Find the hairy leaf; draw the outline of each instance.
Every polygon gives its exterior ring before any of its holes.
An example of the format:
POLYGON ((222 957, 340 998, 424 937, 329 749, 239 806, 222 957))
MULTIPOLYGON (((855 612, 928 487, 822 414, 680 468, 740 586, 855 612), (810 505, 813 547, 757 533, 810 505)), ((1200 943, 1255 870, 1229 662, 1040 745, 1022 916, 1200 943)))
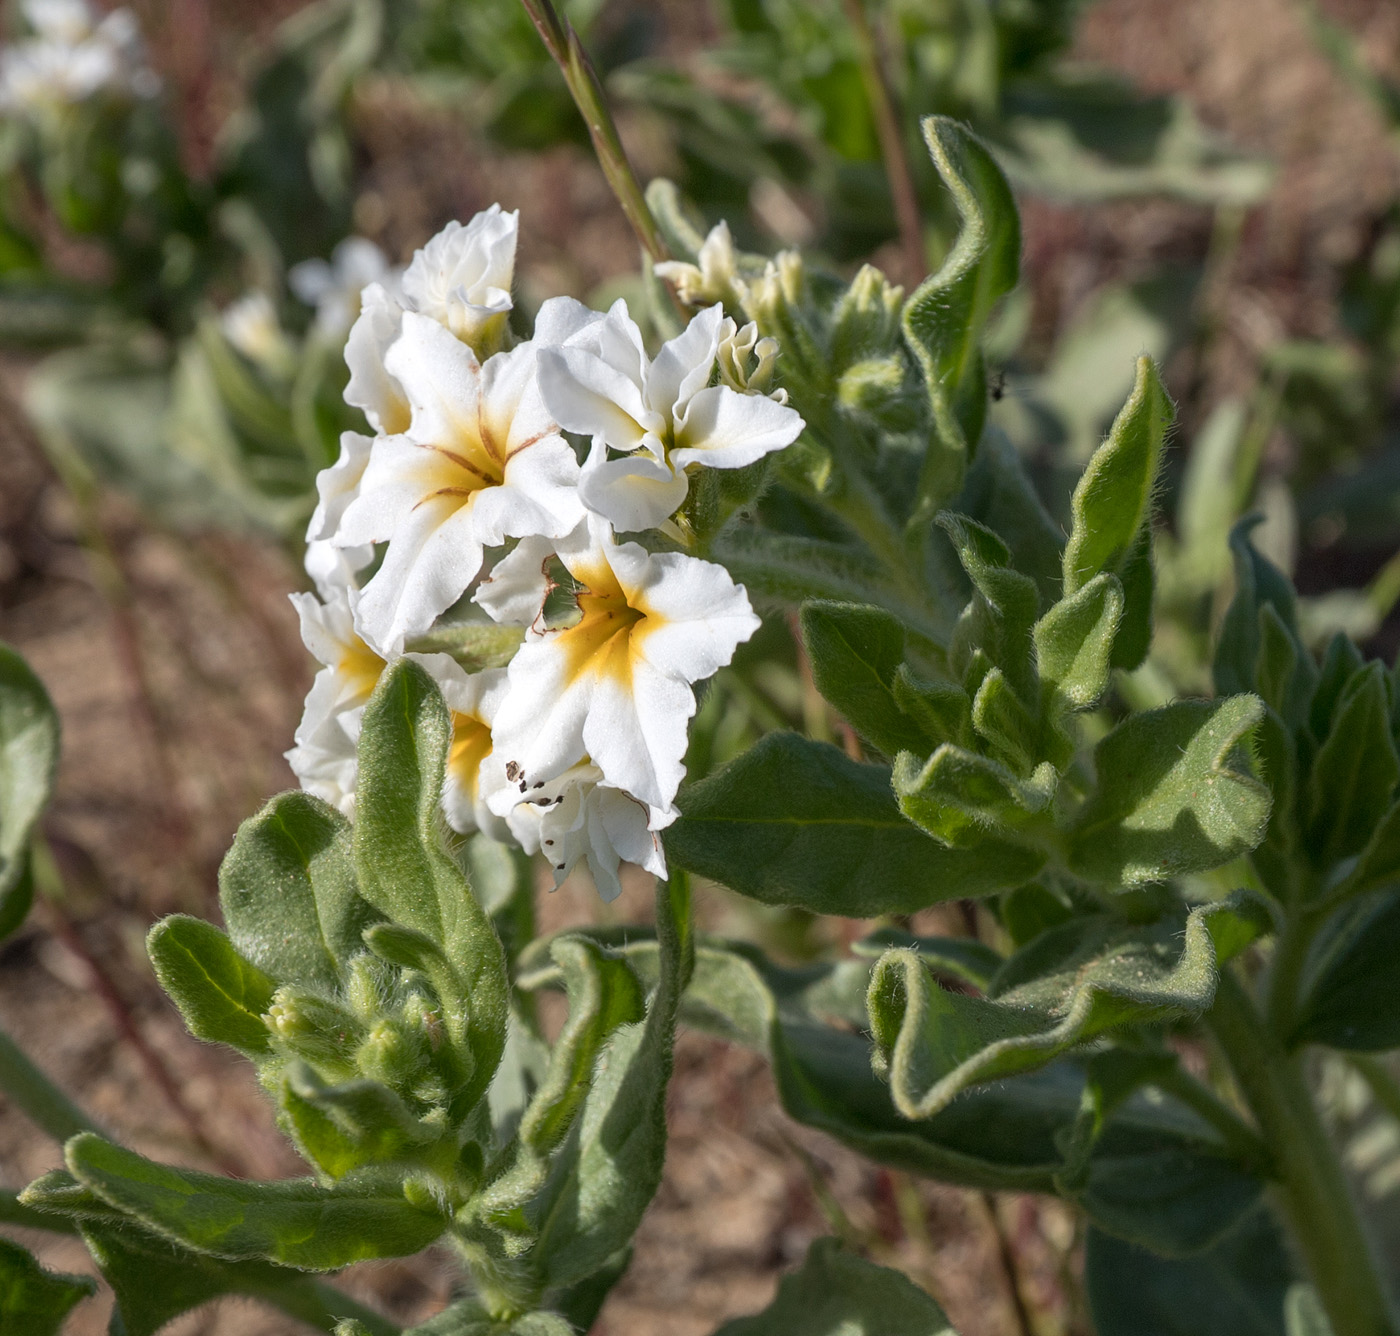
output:
POLYGON ((836 1239, 824 1238, 813 1241, 802 1267, 781 1280, 776 1298, 762 1313, 726 1322, 714 1336, 956 1336, 938 1304, 902 1273, 868 1262, 846 1251, 836 1239))
POLYGON ((295 1063, 284 1076, 279 1101, 288 1130, 304 1157, 332 1179, 338 1179, 367 1165, 411 1162, 422 1157, 424 1150, 441 1139, 441 1129, 431 1129, 420 1122, 394 1092, 378 1082, 364 1080, 329 1086, 305 1063, 295 1063))
POLYGON ((57 1336, 71 1310, 83 1299, 95 1293, 96 1285, 90 1277, 64 1275, 44 1270, 27 1250, 7 1239, 0 1238, 0 1326, 18 1336, 57 1336))
POLYGON ((950 849, 929 838, 899 813, 885 768, 856 763, 832 746, 781 733, 771 734, 720 771, 686 790, 679 799, 683 817, 665 832, 667 853, 678 864, 767 903, 800 905, 819 912, 869 917, 888 912, 908 912, 940 900, 987 893, 1028 880, 1044 860, 1031 851, 989 840, 973 850, 950 849))
POLYGON ((209 923, 184 915, 172 915, 157 923, 148 934, 147 950, 158 980, 179 1009, 191 1033, 205 1041, 226 1043, 254 1058, 269 1053, 271 1035, 261 1016, 270 1006, 275 988, 274 981, 235 951, 227 936, 209 923))
POLYGON ((307 1270, 332 1270, 364 1259, 404 1256, 423 1250, 440 1236, 446 1223, 441 1215, 409 1203, 402 1194, 387 1190, 323 1189, 310 1180, 242 1181, 157 1164, 89 1133, 72 1138, 64 1149, 68 1167, 75 1177, 98 1196, 153 1231, 193 1250, 232 1260, 259 1258, 307 1270))
POLYGON ((27 873, 29 836, 50 796, 59 753, 59 721, 49 696, 36 675, 16 652, 0 642, 0 939, 10 934, 24 921, 32 901, 33 887, 27 873))
POLYGON ((910 521, 911 527, 925 523, 959 489, 968 460, 976 452, 985 420, 987 396, 985 369, 980 345, 983 330, 996 302, 1016 284, 1019 270, 1020 226, 1015 202, 1005 178, 985 146, 950 117, 926 117, 921 125, 930 155, 960 214, 961 226, 957 240, 940 270, 924 281, 906 305, 903 320, 905 340, 920 365, 929 398, 932 428, 910 521))
POLYGON ((1270 810, 1271 792, 1249 769, 1250 741, 1265 712, 1261 701, 1251 696, 1237 696, 1211 702, 1182 701, 1127 719, 1097 745, 1094 756, 1098 784, 1071 831, 1069 858, 1073 871, 1097 881, 1132 886, 1217 867, 1256 846, 1263 837, 1270 810))
POLYGON ((1202 1015, 1213 999, 1219 966, 1269 927, 1269 919, 1258 902, 1241 892, 1228 901, 1194 910, 1183 925, 1173 915, 1148 928, 1104 918, 1075 919, 1043 935, 1003 964, 984 1000, 939 988, 928 965, 915 950, 894 949, 881 958, 872 974, 869 996, 870 1021, 879 1066, 888 1078, 895 1105, 909 1119, 927 1118, 946 1108, 966 1087, 1043 1066, 1060 1054, 1118 1026, 1159 1024, 1165 1020, 1202 1015))
MULTIPOLYGON (((1288 577, 1254 548, 1249 534, 1264 518, 1256 513, 1240 521, 1230 532, 1229 543, 1234 562, 1236 585, 1235 594, 1222 623, 1214 661, 1214 677, 1216 692, 1223 695, 1256 690, 1256 669, 1260 653, 1260 614, 1266 607, 1272 609, 1280 625, 1297 641, 1298 633, 1296 597, 1288 577)), ((1299 657, 1311 669, 1311 660, 1304 651, 1299 657)))
POLYGON ((1061 711, 1083 710, 1096 704, 1108 685, 1114 643, 1123 614, 1124 602, 1123 589, 1115 575, 1102 571, 1074 593, 1052 606, 1033 628, 1039 676, 1051 689, 1061 711))
MULTIPOLYGON (((1039 766, 1029 780, 1022 781, 1005 766, 988 757, 944 743, 923 765, 907 752, 897 759, 892 778, 900 811, 944 844, 997 857, 998 844, 986 837, 1000 833, 1011 833, 1045 810, 1055 792, 1058 776, 1050 763, 1039 766)), ((1037 873, 1044 859, 1028 849, 1009 844, 1002 846, 1000 855, 1008 874, 1018 874, 1003 884, 1012 887, 1037 873)))

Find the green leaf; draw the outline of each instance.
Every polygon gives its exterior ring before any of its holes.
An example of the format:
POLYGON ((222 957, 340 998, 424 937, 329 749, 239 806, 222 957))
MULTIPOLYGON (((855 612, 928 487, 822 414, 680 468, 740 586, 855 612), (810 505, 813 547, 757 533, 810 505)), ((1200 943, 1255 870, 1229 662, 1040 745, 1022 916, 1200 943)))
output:
POLYGON ((1307 783, 1307 841, 1318 866, 1325 868, 1364 849, 1391 806, 1400 769, 1400 760, 1389 728, 1389 703, 1383 664, 1373 661, 1349 682, 1334 714, 1331 730, 1315 758, 1307 783))
POLYGON ((926 755, 935 743, 905 711, 894 694, 894 682, 905 656, 905 629, 896 617, 872 606, 812 600, 802 606, 800 617, 802 639, 811 663, 813 681, 820 692, 864 738, 892 758, 904 749, 926 755))
POLYGON ((440 1236, 447 1222, 436 1212, 422 1209, 392 1190, 324 1188, 306 1179, 257 1182, 234 1180, 157 1164, 89 1133, 72 1138, 64 1152, 73 1176, 104 1200, 159 1234, 196 1251, 234 1260, 259 1258, 307 1270, 333 1270, 359 1260, 404 1256, 423 1250, 440 1236))
MULTIPOLYGON (((537 1266, 547 1287, 566 1288, 607 1267, 632 1238, 659 1185, 665 1158, 666 1132, 665 1099, 672 1066, 676 1015, 688 968, 686 937, 692 932, 687 884, 681 879, 657 884, 659 977, 643 1021, 620 1025, 611 1032, 594 1063, 591 1085, 534 1213, 538 1221, 537 1266)), ((620 976, 610 972, 610 1020, 624 1015, 634 1002, 620 976)), ((545 1106, 536 1133, 546 1145, 573 1111, 545 1106)))
POLYGON ((1337 902, 1389 886, 1400 881, 1400 802, 1394 803, 1376 826, 1365 848, 1359 856, 1353 870, 1328 898, 1337 902))
POLYGON ((46 1271, 26 1249, 4 1238, 0 1238, 0 1326, 18 1336, 57 1336, 71 1310, 83 1299, 95 1293, 97 1284, 89 1277, 70 1276, 46 1271))
POLYGON ((386 670, 364 711, 359 747, 359 775, 354 842, 355 864, 364 897, 394 922, 414 930, 439 945, 452 966, 470 1010, 465 1038, 473 1060, 469 1087, 461 1098, 469 1108, 485 1093, 503 1051, 508 1011, 508 987, 504 951, 489 918, 473 895, 463 872, 443 847, 440 796, 453 726, 436 685, 416 663, 403 659, 386 670))
POLYGON ((1255 847, 1264 836, 1271 805, 1270 791, 1249 769, 1253 735, 1264 714, 1264 704, 1253 696, 1237 696, 1211 702, 1183 701, 1128 718, 1094 748, 1097 788, 1082 810, 1070 834, 1069 861, 1074 872, 1097 881, 1133 886, 1214 868, 1255 847))
POLYGON ((1124 598, 1122 587, 1115 575, 1102 571, 1071 595, 1052 606, 1038 622, 1033 632, 1039 676, 1051 689, 1058 709, 1065 712, 1089 708, 1096 704, 1108 685, 1115 639, 1123 616, 1124 598))
POLYGON ((762 1313, 724 1323, 713 1336, 957 1336, 937 1303, 900 1272, 873 1264, 846 1251, 837 1239, 823 1238, 814 1241, 801 1268, 781 1280, 776 1298, 762 1313))
POLYGON ((995 866, 998 857, 1005 868, 1003 887, 1011 887, 1032 877, 1044 862, 1043 857, 1019 845, 998 845, 987 836, 1013 832, 1047 809, 1059 779, 1052 765, 1045 763, 1026 781, 1019 780, 1009 769, 990 758, 945 743, 923 764, 908 753, 901 754, 894 767, 893 782, 900 812, 951 848, 978 851, 995 866))
POLYGON ((225 934, 206 922, 184 915, 171 915, 154 926, 147 938, 147 951, 159 982, 178 1007, 191 1033, 205 1041, 226 1043, 253 1058, 270 1052, 270 1034, 262 1016, 270 1005, 276 987, 270 978, 236 951, 225 934))
POLYGON ((345 818, 323 801, 298 791, 275 796, 256 816, 243 823, 220 869, 220 902, 234 949, 274 980, 327 989, 338 987, 341 966, 363 949, 362 931, 381 916, 358 894, 351 854, 351 828, 345 818))
POLYGON ((888 1077, 895 1106, 909 1119, 927 1118, 944 1110, 965 1088, 1043 1066, 1064 1052, 1118 1027, 1150 1025, 1202 1015, 1214 998, 1218 966, 1271 926, 1258 900, 1238 891, 1229 901, 1194 909, 1183 924, 1174 914, 1149 926, 1126 924, 1106 916, 1075 919, 1048 931, 1008 960, 990 984, 987 1000, 944 990, 917 951, 895 949, 883 955, 872 974, 869 995, 870 1024, 879 1068, 888 1077))
POLYGON ((961 938, 917 936, 896 928, 881 928, 852 944, 851 951, 861 957, 878 958, 891 949, 902 948, 914 951, 935 975, 946 975, 984 991, 1004 962, 1004 958, 992 947, 974 938, 961 938))
POLYGON ((1096 1332, 1101 1336, 1256 1336, 1284 1336, 1283 1306, 1294 1272, 1284 1240, 1267 1209, 1256 1210, 1207 1251, 1183 1259, 1169 1259, 1093 1228, 1088 1233, 1085 1267, 1085 1286, 1096 1332))
POLYGON ((1319 742, 1325 741, 1331 731, 1336 710, 1346 695, 1353 681, 1366 665, 1358 649, 1348 637, 1339 632, 1330 641, 1323 656, 1309 712, 1309 728, 1314 738, 1319 742))
POLYGON ((921 124, 930 155, 959 212, 962 228, 942 267, 922 283, 906 305, 903 320, 905 339, 921 369, 929 398, 931 431, 909 527, 925 524, 959 489, 968 460, 976 453, 985 420, 987 399, 986 374, 981 348, 982 334, 996 302, 1016 285, 1019 270, 1020 228, 1016 204, 1002 172, 982 143, 949 117, 926 117, 921 124))
POLYGON ((1034 852, 989 841, 973 850, 948 849, 931 839, 902 816, 889 787, 889 772, 881 767, 856 763, 832 746, 780 732, 769 735, 722 770, 684 791, 679 802, 683 815, 665 834, 667 854, 675 863, 766 903, 799 905, 820 912, 867 918, 887 912, 909 912, 943 899, 984 894, 1030 879, 1044 860, 1034 852))
POLYGON ((1284 1308, 1284 1323, 1286 1336, 1334 1336, 1334 1330, 1315 1288, 1306 1282, 1299 1282, 1290 1286, 1285 1297, 1284 1308))
POLYGON ((1293 1045, 1311 1042, 1351 1051, 1379 1051, 1400 1047, 1400 991, 1395 986, 1394 963, 1400 950, 1400 893, 1393 889, 1354 900, 1327 921, 1312 944, 1307 958, 1296 1023, 1288 1041, 1293 1045))
POLYGON ((59 721, 49 696, 35 674, 16 652, 0 642, 0 939, 16 929, 26 917, 34 889, 27 875, 29 836, 50 796, 59 753, 59 721))
POLYGON ((513 657, 525 636, 522 628, 483 620, 456 623, 440 622, 427 634, 410 641, 406 652, 423 653, 447 653, 469 673, 505 666, 513 657))
POLYGON ((1151 608, 1150 529, 1153 493, 1166 433, 1174 416, 1172 406, 1150 357, 1139 358, 1134 388, 1102 445, 1096 450, 1075 489, 1071 504, 1072 530, 1063 555, 1064 594, 1071 597, 1102 572, 1117 574, 1123 586, 1125 605, 1122 635, 1125 643, 1114 655, 1115 666, 1134 668, 1146 652, 1151 608))
MULTIPOLYGON (((116 1299, 110 1336, 153 1336, 175 1318, 226 1295, 242 1295, 260 1299, 325 1332, 340 1316, 364 1311, 358 1304, 306 1275, 260 1261, 228 1262, 173 1247, 162 1239, 128 1228, 121 1230, 101 1225, 84 1225, 83 1238, 116 1299)), ((387 1336, 398 1329, 386 1322, 360 1328, 370 1336, 387 1336)))
MULTIPOLYGON (((1260 650, 1260 614, 1265 607, 1271 608, 1285 630, 1297 641, 1298 630, 1296 597, 1288 577, 1255 549, 1250 538, 1251 532, 1264 518, 1256 513, 1241 520, 1230 532, 1229 543, 1234 562, 1236 590, 1221 627, 1213 668, 1216 692, 1223 695, 1255 690, 1260 650)), ((1311 660, 1303 650, 1299 657, 1311 668, 1311 660)))

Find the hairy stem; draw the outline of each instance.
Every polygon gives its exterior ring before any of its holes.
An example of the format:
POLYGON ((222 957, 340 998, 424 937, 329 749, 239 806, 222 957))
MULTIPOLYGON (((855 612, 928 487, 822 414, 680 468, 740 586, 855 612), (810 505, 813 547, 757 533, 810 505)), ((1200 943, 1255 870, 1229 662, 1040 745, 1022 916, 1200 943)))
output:
POLYGON ((898 225, 903 256, 904 278, 912 289, 927 275, 927 260, 916 189, 893 93, 886 75, 875 34, 871 28, 863 0, 844 0, 844 8, 856 38, 861 76, 870 102, 898 225))
POLYGON ((1207 1023, 1216 1038, 1257 1121, 1279 1175, 1279 1198, 1336 1336, 1396 1336, 1400 1331, 1337 1154, 1316 1111, 1297 1056, 1289 1054, 1263 1019, 1250 996, 1232 972, 1223 972, 1207 1023))
POLYGON ((669 259, 669 253, 622 144, 599 77, 572 26, 560 16, 552 0, 520 0, 552 58, 559 67, 573 99, 588 128, 596 156, 608 182, 639 242, 653 261, 669 259))
POLYGON ((0 1090, 39 1127, 61 1143, 82 1131, 101 1131, 23 1052, 9 1036, 0 1031, 0 1090))

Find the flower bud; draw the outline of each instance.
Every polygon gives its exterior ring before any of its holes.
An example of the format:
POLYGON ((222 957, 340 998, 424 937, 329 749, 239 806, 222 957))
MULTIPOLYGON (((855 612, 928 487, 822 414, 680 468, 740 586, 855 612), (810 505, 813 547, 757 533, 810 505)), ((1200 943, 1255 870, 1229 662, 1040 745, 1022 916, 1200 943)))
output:
POLYGON ((263 1019, 277 1042, 287 1050, 318 1068, 329 1079, 340 1079, 353 1074, 355 1051, 365 1032, 359 1019, 334 1002, 289 986, 283 986, 277 990, 263 1019))

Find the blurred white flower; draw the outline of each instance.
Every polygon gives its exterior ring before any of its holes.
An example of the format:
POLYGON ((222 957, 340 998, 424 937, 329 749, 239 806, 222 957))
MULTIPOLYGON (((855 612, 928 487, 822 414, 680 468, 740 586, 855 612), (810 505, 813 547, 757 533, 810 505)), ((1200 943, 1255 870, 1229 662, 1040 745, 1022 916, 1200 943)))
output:
POLYGON ((484 547, 502 544, 508 536, 566 534, 583 514, 577 495, 578 464, 540 398, 535 373, 536 346, 529 342, 480 362, 472 351, 434 320, 414 312, 403 313, 401 332, 384 357, 385 371, 401 386, 411 407, 410 422, 402 434, 376 438, 356 496, 346 510, 334 540, 343 546, 388 542, 388 551, 357 605, 357 618, 364 634, 384 651, 397 652, 407 637, 420 634, 469 587, 481 568, 484 547))
POLYGON ((318 500, 306 530, 305 568, 325 598, 330 599, 333 590, 351 583, 353 574, 369 564, 373 556, 373 545, 339 547, 332 540, 347 508, 357 495, 370 454, 373 439, 347 430, 340 437, 341 451, 336 463, 318 473, 316 481, 318 500))
POLYGON ((288 284, 295 296, 304 304, 316 308, 316 329, 328 337, 343 337, 359 316, 361 308, 361 294, 370 285, 384 278, 389 268, 387 259, 379 247, 365 238, 352 236, 344 239, 335 247, 329 262, 320 258, 309 259, 294 266, 288 273, 288 284))
POLYGON ((219 325, 227 341, 247 359, 275 374, 284 374, 295 362, 295 352, 287 335, 281 326, 274 305, 265 293, 255 290, 237 299, 220 313, 219 325))
POLYGON ((515 802, 507 819, 511 834, 528 854, 542 853, 549 859, 556 888, 565 880, 581 859, 586 861, 601 898, 608 903, 620 894, 619 868, 622 861, 633 862, 660 877, 666 877, 667 869, 659 833, 678 816, 676 810, 650 808, 625 792, 604 782, 601 770, 587 759, 515 802))
POLYGON ((159 80, 147 64, 135 16, 127 9, 117 9, 102 17, 84 0, 27 0, 21 8, 36 36, 16 42, 0 52, 0 111, 27 112, 78 104, 104 91, 147 98, 159 90, 159 80))
POLYGON ((361 712, 356 712, 352 717, 330 716, 314 729, 298 730, 296 745, 284 754, 302 789, 335 807, 345 816, 353 818, 358 774, 358 726, 361 712))
POLYGON ((545 402, 563 428, 592 437, 592 448, 578 487, 583 504, 623 532, 662 525, 684 501, 688 490, 688 469, 698 466, 740 468, 795 441, 805 423, 795 411, 763 395, 740 393, 726 384, 710 386, 725 318, 718 303, 697 315, 680 335, 666 343, 653 361, 646 357, 640 331, 620 299, 605 317, 569 343, 539 352, 540 383, 545 402))
POLYGON ((438 684, 450 713, 453 735, 448 757, 442 800, 443 811, 450 827, 464 835, 479 830, 501 843, 512 839, 507 823, 490 809, 486 801, 494 788, 504 785, 504 774, 499 765, 493 766, 492 720, 507 688, 506 669, 489 669, 469 674, 449 654, 435 653, 407 655, 426 669, 438 684))
MULTIPOLYGON (((590 757, 608 783, 655 809, 669 809, 683 776, 688 724, 697 707, 691 684, 713 675, 760 626, 744 590, 718 565, 676 553, 653 554, 634 543, 616 543, 607 524, 592 516, 553 548, 577 586, 578 619, 568 626, 549 626, 539 614, 550 589, 537 542, 523 543, 495 569, 475 597, 490 614, 500 610, 520 620, 531 587, 536 614, 508 670, 509 689, 495 716, 495 747, 518 794, 524 796, 590 757)), ((501 813, 509 794, 491 803, 501 813)))
POLYGON ((506 213, 495 203, 465 225, 452 221, 415 254, 402 279, 402 294, 406 307, 436 320, 484 358, 502 345, 512 304, 511 293, 518 229, 518 211, 506 213))

